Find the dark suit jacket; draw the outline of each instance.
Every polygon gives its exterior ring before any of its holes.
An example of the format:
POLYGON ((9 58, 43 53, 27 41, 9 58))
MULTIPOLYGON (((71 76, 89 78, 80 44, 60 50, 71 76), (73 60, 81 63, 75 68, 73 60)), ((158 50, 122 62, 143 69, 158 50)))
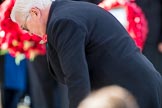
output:
POLYGON ((68 85, 68 89, 70 104, 70 108, 77 108, 78 103, 92 90, 100 88, 104 86, 115 84, 119 85, 128 89, 136 98, 141 108, 162 108, 161 104, 162 90, 162 81, 161 77, 150 62, 140 52, 124 28, 111 14, 104 10, 93 4, 83 2, 67 1, 55 1, 52 5, 50 11, 47 24, 47 28, 48 42, 47 46, 48 60, 50 70, 54 77, 59 81, 68 85))
POLYGON ((156 46, 160 43, 158 42, 162 42, 162 0, 136 0, 136 2, 142 9, 146 17, 148 22, 148 26, 149 30, 146 41, 144 46, 143 53, 153 64, 158 71, 162 74, 162 52, 161 54, 158 50, 158 46, 156 46))
POLYGON ((140 6, 144 13, 147 19, 148 23, 149 31, 148 36, 146 42, 147 43, 153 44, 156 45, 159 41, 160 36, 161 38, 162 25, 161 27, 162 23, 162 1, 160 0, 136 0, 136 3, 140 6))
POLYGON ((92 3, 97 4, 98 4, 103 0, 73 0, 76 1, 83 1, 92 3))

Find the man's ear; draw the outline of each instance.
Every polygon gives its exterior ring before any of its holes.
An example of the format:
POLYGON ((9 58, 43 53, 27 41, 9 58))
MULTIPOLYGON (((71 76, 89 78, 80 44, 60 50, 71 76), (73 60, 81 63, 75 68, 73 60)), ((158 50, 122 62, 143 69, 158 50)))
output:
POLYGON ((40 17, 41 15, 41 10, 39 8, 35 7, 34 7, 32 8, 31 8, 29 12, 31 15, 31 16, 35 16, 40 17))

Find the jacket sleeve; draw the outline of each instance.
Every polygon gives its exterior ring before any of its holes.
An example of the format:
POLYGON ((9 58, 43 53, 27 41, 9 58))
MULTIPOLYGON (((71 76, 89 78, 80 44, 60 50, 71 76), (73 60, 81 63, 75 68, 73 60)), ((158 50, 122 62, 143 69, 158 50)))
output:
POLYGON ((57 20, 53 27, 52 31, 54 34, 52 38, 52 45, 56 50, 56 51, 58 54, 59 60, 61 67, 62 70, 65 76, 65 80, 68 87, 68 94, 69 98, 70 106, 69 108, 77 108, 77 106, 82 99, 90 92, 90 81, 88 67, 86 59, 85 49, 85 45, 86 31, 79 25, 75 22, 71 20, 66 19, 57 20))
POLYGON ((98 4, 104 0, 72 0, 75 1, 84 1, 96 4, 98 4))

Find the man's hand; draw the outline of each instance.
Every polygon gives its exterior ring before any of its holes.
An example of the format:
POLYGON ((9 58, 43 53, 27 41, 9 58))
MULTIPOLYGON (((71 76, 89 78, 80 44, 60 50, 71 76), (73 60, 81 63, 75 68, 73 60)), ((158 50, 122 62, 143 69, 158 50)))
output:
POLYGON ((158 44, 158 49, 161 54, 162 52, 162 42, 158 44))

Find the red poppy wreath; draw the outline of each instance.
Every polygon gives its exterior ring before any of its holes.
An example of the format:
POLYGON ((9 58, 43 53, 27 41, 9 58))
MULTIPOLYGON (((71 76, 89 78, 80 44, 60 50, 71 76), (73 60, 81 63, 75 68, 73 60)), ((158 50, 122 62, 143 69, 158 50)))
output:
POLYGON ((139 6, 138 7, 134 1, 134 0, 129 1, 127 0, 105 0, 99 4, 97 5, 103 8, 113 14, 122 24, 126 29, 135 42, 136 44, 140 49, 142 52, 143 46, 144 44, 147 36, 148 30, 147 21, 143 12, 139 6))
POLYGON ((19 62, 23 59, 26 58, 32 60, 38 55, 44 55, 46 52, 45 45, 43 44, 39 44, 39 43, 41 39, 38 37, 34 35, 30 35, 26 32, 21 30, 19 26, 15 23, 11 21, 10 16, 11 10, 14 4, 14 0, 5 0, 0 6, 0 46, 1 54, 4 54, 8 52, 10 54, 14 57, 15 57, 17 62, 19 62))

